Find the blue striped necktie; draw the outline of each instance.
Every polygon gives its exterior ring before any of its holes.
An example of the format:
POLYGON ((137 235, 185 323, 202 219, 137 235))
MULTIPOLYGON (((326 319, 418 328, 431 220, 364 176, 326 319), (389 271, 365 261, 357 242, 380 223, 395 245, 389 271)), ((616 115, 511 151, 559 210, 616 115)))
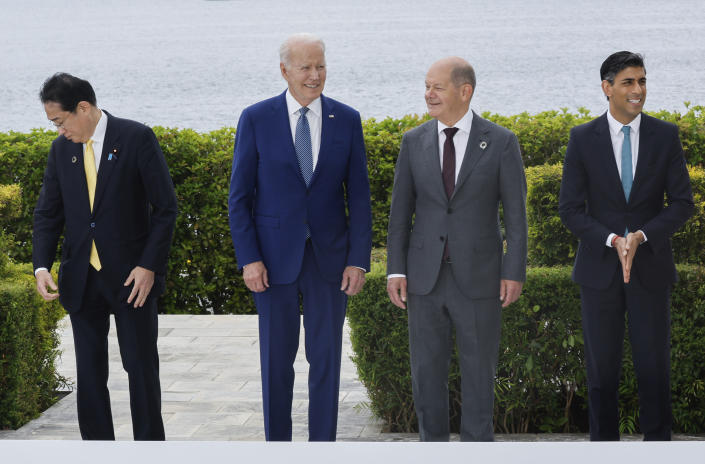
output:
POLYGON ((306 114, 310 109, 306 107, 302 107, 299 111, 300 115, 296 125, 295 142, 295 149, 301 171, 307 187, 309 186, 313 172, 313 166, 312 147, 310 129, 306 114))
MULTIPOLYGON (((313 166, 312 147, 310 129, 306 114, 310 109, 306 107, 301 107, 299 111, 300 116, 297 122, 294 145, 301 172, 307 187, 310 185, 313 172, 313 166)), ((311 236, 309 225, 306 223, 306 239, 308 240, 311 236)))

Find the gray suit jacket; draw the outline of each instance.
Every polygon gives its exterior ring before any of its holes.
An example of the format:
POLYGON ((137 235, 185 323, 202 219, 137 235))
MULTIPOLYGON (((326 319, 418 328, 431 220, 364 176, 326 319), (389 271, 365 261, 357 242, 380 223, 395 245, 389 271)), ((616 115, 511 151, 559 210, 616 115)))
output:
POLYGON ((462 292, 469 298, 493 298, 499 295, 500 278, 524 282, 527 254, 526 182, 517 138, 513 133, 473 114, 472 126, 465 155, 452 197, 447 199, 442 179, 438 143, 437 120, 432 120, 406 133, 403 138, 396 166, 387 243, 387 274, 406 274, 409 293, 427 295, 433 288, 439 273, 446 238, 448 243, 452 272, 462 292), (500 204, 502 203, 506 245, 505 251, 499 218, 500 204))

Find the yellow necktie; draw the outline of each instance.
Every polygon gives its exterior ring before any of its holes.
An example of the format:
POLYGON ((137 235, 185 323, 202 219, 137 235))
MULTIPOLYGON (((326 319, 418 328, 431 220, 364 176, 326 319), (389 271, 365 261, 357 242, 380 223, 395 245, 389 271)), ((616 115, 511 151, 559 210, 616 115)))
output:
MULTIPOLYGON (((91 212, 93 208, 97 179, 97 173, 95 163, 95 157, 93 147, 93 140, 89 140, 86 144, 86 147, 84 159, 84 166, 87 182, 91 212)), ((92 241, 90 257, 89 262, 97 271, 101 271, 101 265, 96 246, 94 241, 92 241)))

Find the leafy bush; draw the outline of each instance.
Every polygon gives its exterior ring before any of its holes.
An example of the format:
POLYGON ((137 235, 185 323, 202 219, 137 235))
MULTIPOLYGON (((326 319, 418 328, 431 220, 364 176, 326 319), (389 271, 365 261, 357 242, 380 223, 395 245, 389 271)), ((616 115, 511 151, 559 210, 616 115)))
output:
MULTIPOLYGON (((499 360, 495 389, 495 431, 500 432, 564 432, 587 431, 587 403, 579 293, 579 288, 570 279, 571 267, 529 268, 523 294, 519 301, 504 311, 499 360)), ((360 378, 370 394, 372 412, 385 421, 388 431, 408 432, 416 430, 410 377, 406 312, 395 307, 388 301, 383 264, 376 262, 361 294, 350 299, 348 313, 355 364, 360 378)), ((675 432, 702 433, 705 429, 705 367, 700 358, 705 349, 705 271, 701 267, 679 266, 680 281, 674 288, 672 298, 672 391, 675 432)), ((620 388, 621 429, 625 432, 638 431, 638 400, 629 344, 625 341, 625 356, 622 382, 620 388)), ((452 426, 456 432, 459 424, 460 388, 458 363, 453 359, 449 383, 452 426)))
MULTIPOLYGON (((527 217, 529 229, 529 265, 549 265, 572 264, 577 247, 577 238, 563 226, 558 215, 559 192, 562 175, 562 164, 527 167, 526 172, 528 188, 527 195, 527 217)), ((705 247, 705 170, 701 167, 689 167, 689 173, 694 196, 695 208, 693 215, 682 228, 673 235, 672 242, 675 260, 679 263, 688 263, 705 265, 705 256, 702 252, 705 247)))
MULTIPOLYGON (((228 230, 227 201, 234 134, 232 127, 201 134, 194 131, 155 127, 155 132, 165 154, 174 182, 179 203, 179 212, 169 264, 167 290, 161 301, 162 310, 171 313, 253 313, 255 308, 238 272, 228 230)), ((564 155, 570 128, 593 118, 583 108, 574 114, 565 110, 507 116, 486 113, 482 115, 514 131, 518 136, 529 180, 530 263, 540 265, 571 263, 575 239, 560 225, 557 215, 557 196, 561 180, 553 167, 539 168, 542 164, 560 162, 564 155)), ((31 261, 31 236, 33 211, 41 185, 47 154, 56 132, 37 129, 27 133, 0 133, 0 184, 19 184, 22 189, 21 215, 15 219, 0 218, 0 224, 15 235, 15 242, 8 244, 10 256, 19 262, 31 261)), ((371 187, 373 222, 373 244, 385 247, 394 167, 403 133, 429 119, 428 115, 420 116, 413 115, 397 119, 389 118, 379 121, 370 119, 363 122, 371 187)), ((685 114, 662 112, 654 114, 679 125, 686 156, 691 164, 702 164, 705 150, 705 115, 701 106, 692 106, 685 114)), ((702 263, 701 242, 705 236, 702 232, 703 210, 701 205, 699 216, 674 237, 677 258, 684 262, 702 263)), ((696 188, 702 201, 703 181, 696 188)))

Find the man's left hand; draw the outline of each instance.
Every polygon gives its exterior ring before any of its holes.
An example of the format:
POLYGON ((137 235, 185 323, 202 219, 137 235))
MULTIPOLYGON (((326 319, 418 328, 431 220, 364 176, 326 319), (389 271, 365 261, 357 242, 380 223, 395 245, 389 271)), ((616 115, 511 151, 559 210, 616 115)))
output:
POLYGON ((341 291, 343 291, 349 296, 355 295, 361 291, 365 281, 365 272, 360 268, 353 266, 348 266, 344 269, 341 287, 341 291))
POLYGON ((501 308, 505 308, 518 299, 522 291, 523 283, 518 281, 508 280, 502 279, 500 285, 500 299, 503 303, 501 308))
POLYGON ((143 307, 144 304, 150 292, 154 282, 154 272, 145 268, 137 266, 131 271, 123 286, 128 286, 134 282, 133 288, 127 300, 127 304, 131 304, 134 298, 134 308, 143 307))
POLYGON ((627 233, 626 242, 623 252, 625 257, 623 269, 624 279, 625 284, 629 282, 634 257, 639 246, 643 242, 645 237, 641 231, 627 233))

